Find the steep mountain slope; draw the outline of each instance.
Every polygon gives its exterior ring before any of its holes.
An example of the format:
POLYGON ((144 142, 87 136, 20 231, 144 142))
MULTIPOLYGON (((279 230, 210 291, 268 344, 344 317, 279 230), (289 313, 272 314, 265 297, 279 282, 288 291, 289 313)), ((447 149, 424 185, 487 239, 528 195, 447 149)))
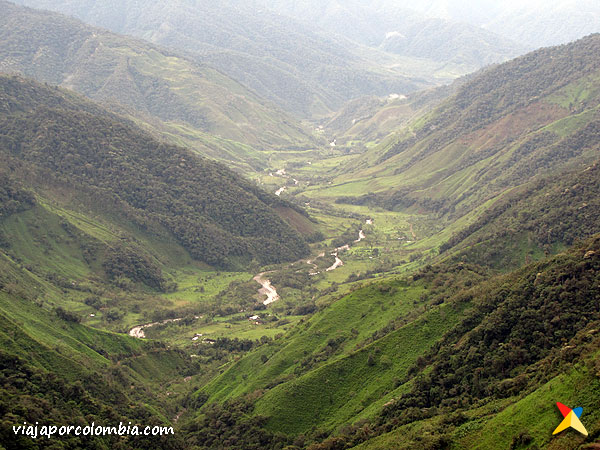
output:
POLYGON ((482 72, 459 88, 457 93, 432 112, 414 121, 403 129, 395 141, 372 149, 345 169, 348 174, 337 177, 331 188, 323 189, 318 195, 329 196, 364 191, 365 185, 376 194, 358 198, 349 198, 343 201, 378 204, 390 208, 418 208, 456 217, 468 212, 505 191, 542 174, 555 173, 570 167, 582 167, 596 160, 598 148, 600 90, 597 83, 600 78, 600 35, 594 35, 574 43, 559 47, 543 49, 482 72))
POLYGON ((358 183, 351 174, 341 175, 332 186, 316 187, 314 192, 348 201, 369 202, 395 207, 430 209, 449 217, 470 216, 442 248, 439 257, 430 252, 428 265, 404 278, 384 281, 375 278, 368 286, 354 285, 350 294, 338 296, 287 335, 246 355, 197 392, 197 401, 205 404, 189 427, 197 442, 208 442, 213 448, 235 442, 235 436, 218 425, 230 419, 228 430, 242 430, 251 425, 264 429, 271 449, 287 443, 312 450, 338 448, 527 448, 578 448, 586 442, 574 433, 550 438, 557 421, 556 400, 581 401, 590 414, 587 421, 591 442, 599 438, 598 414, 593 406, 598 400, 599 305, 598 272, 600 249, 598 215, 598 81, 600 36, 593 36, 571 45, 538 51, 475 76, 439 107, 411 125, 413 142, 401 138, 393 145, 371 149, 350 168, 378 160, 372 173, 367 168, 358 183), (399 161, 415 173, 415 180, 423 183, 401 194, 359 197, 366 188, 378 185, 383 192, 404 175, 399 161), (438 188, 445 180, 444 165, 464 177, 458 179, 468 194, 438 188), (482 154, 487 154, 469 177, 460 172, 482 154), (507 184, 488 187, 488 172, 507 184), (533 408, 536 425, 531 427, 527 413, 518 408, 533 408), (430 192, 438 194, 439 204, 427 200, 430 192), (340 192, 357 192, 356 197, 343 198, 340 192), (226 411, 239 408, 244 412, 228 415, 226 411))
MULTIPOLYGON (((561 391, 565 390, 574 398, 584 399, 575 393, 574 387, 566 385, 578 371, 591 385, 588 394, 593 392, 599 381, 597 369, 594 365, 599 350, 597 328, 600 323, 598 312, 598 287, 599 239, 597 235, 567 252, 547 261, 528 267, 497 280, 482 291, 474 290, 465 294, 463 301, 474 298, 473 308, 460 324, 447 334, 412 371, 416 378, 409 391, 400 395, 383 409, 382 421, 397 419, 402 423, 410 422, 432 415, 445 414, 458 408, 474 407, 503 399, 520 399, 540 388, 549 381, 561 391), (404 413, 411 410, 411 417, 404 413)), ((578 448, 584 441, 583 436, 562 436, 551 443, 550 432, 554 427, 551 412, 555 400, 548 391, 544 396, 544 422, 549 429, 530 428, 526 441, 551 448, 578 448)), ((592 440, 598 437, 597 411, 585 400, 590 414, 587 419, 592 440)), ((505 436, 498 447, 510 448, 510 437, 505 436)), ((521 427, 526 426, 521 415, 521 427)), ((598 390, 589 400, 594 401, 598 390)), ((511 436, 514 443, 518 436, 511 436)))
POLYGON ((328 134, 336 138, 339 144, 343 144, 347 141, 366 143, 380 140, 384 138, 389 138, 392 133, 400 130, 414 119, 433 109, 457 90, 460 82, 456 81, 450 85, 420 91, 403 96, 392 95, 385 99, 378 97, 362 97, 349 102, 328 120, 323 126, 328 134))
POLYGON ((88 26, 76 20, 53 13, 37 11, 0 1, 0 72, 18 72, 39 81, 63 86, 77 91, 97 101, 102 101, 117 111, 134 114, 138 122, 158 135, 175 143, 183 143, 210 157, 223 160, 249 163, 258 169, 268 157, 260 151, 312 145, 312 137, 295 121, 273 105, 213 68, 200 64, 145 42, 88 26))
POLYGON ((186 51, 189 55, 222 71, 283 108, 304 117, 322 114, 338 108, 345 101, 364 94, 385 95, 394 92, 409 92, 432 82, 407 76, 392 58, 372 52, 361 52, 354 43, 332 37, 269 11, 240 2, 230 1, 213 2, 206 0, 190 0, 142 3, 132 0, 113 2, 99 2, 88 0, 58 2, 41 0, 20 0, 20 4, 63 12, 77 17, 91 24, 104 27, 113 31, 137 36, 159 44, 186 51), (380 64, 387 59, 388 63, 383 69, 380 64))
MULTIPOLYGON (((294 435, 308 432, 315 426, 329 431, 354 420, 370 406, 395 387, 395 383, 402 377, 420 354, 428 349, 459 317, 460 309, 443 308, 419 317, 427 307, 427 289, 432 286, 420 282, 410 283, 396 281, 363 288, 343 297, 315 316, 302 328, 279 344, 263 350, 268 360, 261 364, 261 354, 253 354, 236 364, 204 389, 210 396, 208 401, 256 391, 265 393, 255 402, 256 413, 268 417, 267 428, 294 435), (244 377, 247 372, 254 372, 253 377, 244 377), (295 400, 286 403, 285 398, 295 400)), ((472 273, 472 280, 480 280, 480 274, 472 273)))
MULTIPOLYGON (((85 281, 86 259, 91 267, 99 265, 102 254, 102 241, 86 234, 63 217, 52 213, 53 208, 37 199, 18 182, 2 174, 0 182, 1 210, 0 219, 0 408, 3 414, 0 423, 0 441, 5 449, 46 448, 45 438, 32 439, 30 435, 15 435, 13 426, 38 424, 50 426, 102 424, 108 426, 118 426, 119 422, 169 426, 177 407, 165 392, 182 382, 180 373, 194 370, 193 361, 184 353, 122 335, 96 329, 81 324, 82 293, 93 299, 92 293, 107 295, 111 290, 109 283, 92 277, 85 281)), ((93 438, 73 435, 61 437, 63 443, 74 448, 89 448, 90 444, 118 448, 149 448, 157 444, 164 448, 184 448, 182 440, 174 435, 150 438, 141 436, 131 438, 126 442, 118 436, 93 438)))
MULTIPOLYGON (((327 125, 352 139, 381 139, 383 131, 397 132, 360 155, 331 147, 332 158, 288 167, 271 178, 309 195, 321 235, 309 260, 307 243, 288 223, 296 222, 306 233, 315 232, 304 210, 265 192, 219 163, 202 159, 187 149, 157 141, 138 126, 141 115, 123 117, 72 92, 14 76, 0 75, 0 409, 0 448, 112 448, 325 450, 366 449, 502 449, 590 450, 600 441, 600 167, 600 35, 573 44, 539 51, 481 73, 453 87, 389 101, 354 101, 327 125), (14 435, 13 426, 26 422, 54 425, 134 423, 175 427, 175 434, 162 437, 69 437, 46 440, 14 435), (571 431, 551 436, 561 419, 554 402, 583 407, 588 438, 571 431), (256 296, 258 285, 250 278, 261 270, 282 296, 267 307, 256 296), (328 249, 349 243, 344 252, 337 248, 345 266, 327 272, 335 255, 328 249), (147 323, 146 341, 121 334, 147 323), (343 201, 403 210, 395 211, 339 203, 343 201), (216 327, 236 339, 216 338, 216 327)), ((11 46, 15 61, 41 72, 65 58, 44 58, 44 44, 37 47, 38 66, 25 37, 26 53, 11 46)), ((140 58, 159 50, 140 46, 140 58)), ((179 62, 165 80, 179 73, 179 62)), ((146 98, 135 95, 132 105, 146 98)))
POLYGON ((2 156, 16 176, 25 177, 40 188, 52 180, 118 205, 141 227, 151 227, 153 222, 167 228, 194 258, 217 266, 255 258, 262 262, 279 262, 298 258, 308 251, 303 239, 278 216, 272 207, 288 205, 272 195, 266 193, 219 164, 198 157, 184 149, 159 143, 118 117, 105 112, 95 105, 69 93, 36 84, 20 78, 0 76, 0 139, 2 156))

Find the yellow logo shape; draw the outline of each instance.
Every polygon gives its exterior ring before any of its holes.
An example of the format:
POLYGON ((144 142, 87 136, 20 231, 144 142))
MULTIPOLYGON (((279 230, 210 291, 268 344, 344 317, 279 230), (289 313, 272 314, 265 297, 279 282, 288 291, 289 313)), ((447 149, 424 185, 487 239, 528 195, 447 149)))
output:
POLYGON ((589 434, 582 423, 579 418, 580 418, 583 412, 583 408, 579 407, 572 409, 559 402, 556 403, 558 407, 564 417, 563 421, 557 427, 552 434, 555 435, 561 432, 570 427, 574 428, 576 430, 586 436, 589 434))

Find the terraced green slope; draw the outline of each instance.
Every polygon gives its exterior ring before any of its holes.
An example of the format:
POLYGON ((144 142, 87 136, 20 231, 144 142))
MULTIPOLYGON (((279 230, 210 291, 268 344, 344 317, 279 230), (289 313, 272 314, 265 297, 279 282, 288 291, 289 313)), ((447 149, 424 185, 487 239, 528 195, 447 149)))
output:
POLYGON ((440 248, 442 255, 456 261, 467 261, 504 270, 562 251, 579 239, 584 239, 600 231, 597 218, 600 213, 600 166, 596 163, 585 169, 531 183, 505 195, 490 207, 470 225, 451 236, 440 248))
POLYGON ((2 1, 0 7, 0 72, 17 72, 40 81, 62 86, 74 90, 111 107, 116 111, 134 116, 136 121, 155 134, 173 143, 187 145, 204 155, 231 163, 248 164, 255 169, 261 169, 268 156, 261 151, 313 145, 313 138, 296 121, 275 106, 217 70, 140 40, 111 33, 54 13, 33 10, 2 1))

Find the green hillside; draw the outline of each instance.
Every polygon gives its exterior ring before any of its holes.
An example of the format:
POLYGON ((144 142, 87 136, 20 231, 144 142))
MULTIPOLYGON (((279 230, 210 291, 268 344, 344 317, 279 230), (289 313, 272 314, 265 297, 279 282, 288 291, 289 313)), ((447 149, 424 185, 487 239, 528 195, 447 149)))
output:
MULTIPOLYGON (((580 401, 591 412, 586 422, 593 439, 600 431, 594 421, 593 399, 597 399, 598 376, 594 359, 598 352, 597 269, 600 242, 597 236, 554 258, 487 281, 482 270, 462 265, 426 267, 408 282, 378 283, 343 297, 282 340, 248 355, 197 394, 207 402, 246 395, 253 400, 252 411, 270 433, 281 433, 314 446, 308 448, 349 448, 365 442, 360 448, 407 448, 421 445, 426 448, 473 446, 482 437, 497 448, 510 448, 518 438, 545 446, 556 419, 554 395, 580 401), (575 392, 569 382, 580 379, 577 383, 589 383, 588 398, 575 392), (531 428, 527 409, 532 402, 544 409, 531 412, 542 421, 531 428), (516 412, 507 431, 502 427, 511 411, 516 412), (376 321, 384 311, 389 323, 376 321), (313 444, 331 434, 322 444, 313 444), (364 334, 365 326, 373 332, 364 334)), ((558 441, 575 449, 583 441, 572 434, 558 441)), ((201 422, 201 433, 214 433, 211 423, 201 422)))
MULTIPOLYGON (((409 259, 366 276, 353 258, 360 258, 360 243, 341 257, 354 276, 322 276, 337 283, 317 282, 324 298, 317 301, 318 311, 278 339, 229 364, 224 371, 194 394, 203 406, 188 426, 196 441, 210 449, 253 440, 242 430, 260 431, 265 438, 261 448, 345 449, 350 448, 582 448, 598 440, 597 414, 593 405, 597 401, 598 307, 597 275, 598 237, 597 210, 598 184, 595 81, 597 35, 567 46, 543 50, 486 71, 458 87, 456 93, 435 110, 398 131, 415 140, 395 155, 386 154, 402 142, 369 148, 363 156, 341 156, 290 169, 291 176, 314 174, 315 185, 295 189, 323 217, 357 213, 367 236, 374 235, 365 254, 409 259), (554 404, 561 399, 584 407, 590 437, 586 441, 573 432, 551 438, 560 417, 554 404), (409 220, 413 241, 393 247, 385 233, 400 237, 401 219, 409 220), (464 168, 455 190, 442 190, 455 164, 464 168), (419 182, 400 191, 393 182, 413 173, 419 182), (376 195, 361 195, 378 186, 382 189, 376 195), (477 160, 479 152, 488 152, 489 159, 477 160), (374 224, 364 225, 364 217, 374 218, 374 224), (322 286, 337 287, 337 296, 322 286), (439 203, 427 197, 435 191, 439 203), (229 419, 228 428, 216 425, 229 419), (553 138, 534 140, 539 134, 553 138), (540 64, 544 57, 552 67, 540 64)), ((378 110, 374 105, 354 103, 334 123, 342 130, 351 115, 378 110)))
POLYGON ((600 195, 598 182, 599 176, 599 165, 595 163, 582 171, 570 172, 559 177, 545 178, 504 196, 488 209, 474 222, 454 235, 440 247, 440 252, 456 261, 467 261, 493 267, 502 270, 556 253, 574 244, 576 240, 588 237, 598 232, 597 218, 600 211, 598 201, 600 195))
POLYGON ((190 405, 187 394, 228 359, 255 346, 260 335, 254 340, 222 339, 183 350, 155 341, 144 341, 118 333, 140 324, 186 316, 186 323, 194 323, 199 310, 217 309, 215 295, 234 280, 253 275, 219 272, 201 261, 225 267, 281 261, 279 257, 295 259, 306 253, 306 243, 277 215, 307 220, 300 209, 266 193, 219 164, 197 157, 191 151, 157 142, 129 122, 72 93, 18 77, 2 76, 0 80, 0 153, 4 163, 0 170, 0 307, 1 323, 0 444, 6 449, 47 448, 52 441, 71 448, 189 448, 176 425, 177 419, 190 405), (15 435, 12 428, 22 423, 52 425, 109 425, 128 424, 176 427, 177 435, 144 437, 56 437, 51 441, 15 435), (193 298, 177 283, 187 278, 197 279, 193 298))
POLYGON ((330 198, 343 197, 339 201, 396 209, 432 212, 457 218, 507 190, 541 175, 557 173, 568 168, 581 167, 596 160, 598 145, 598 89, 600 36, 594 35, 579 41, 559 47, 542 49, 480 73, 458 88, 457 92, 433 111, 415 120, 401 130, 393 141, 372 148, 358 158, 353 159, 331 185, 324 188, 314 188, 314 196, 330 198), (366 186, 370 194, 361 196, 366 186))
POLYGON ((458 88, 459 82, 455 82, 451 85, 420 91, 403 96, 392 96, 385 99, 377 97, 363 97, 349 102, 323 125, 324 130, 327 134, 335 137, 338 145, 345 145, 355 150, 361 145, 368 145, 372 143, 378 143, 385 139, 391 140, 394 132, 398 132, 413 120, 432 109, 448 97, 458 88))
MULTIPOLYGON (((2 413, 0 428, 0 441, 5 449, 47 448, 47 441, 41 438, 34 440, 27 436, 15 436, 13 426, 25 423, 33 426, 36 422, 50 426, 70 424, 88 425, 93 421, 97 424, 140 423, 151 425, 169 426, 178 406, 164 393, 182 382, 178 374, 191 370, 194 364, 188 356, 180 352, 113 333, 94 329, 79 323, 82 316, 64 310, 64 291, 56 281, 44 277, 36 267, 26 267, 6 250, 8 246, 5 242, 0 250, 0 339, 1 343, 0 406, 2 413)), ((95 438, 70 436, 61 443, 75 449, 93 446, 117 448, 146 448, 159 442, 162 448, 184 448, 181 440, 173 436, 149 439, 145 437, 134 438, 128 445, 119 438, 95 438)), ((16 245, 9 245, 14 251, 16 245)))
MULTIPOLYGON (((54 14, 21 8, 0 0, 0 70, 23 72, 59 87, 11 74, 0 76, 0 449, 91 449, 294 450, 408 449, 590 450, 600 445, 600 172, 599 162, 600 35, 593 35, 568 45, 543 49, 461 79, 453 85, 404 96, 363 96, 380 87, 385 94, 399 79, 391 67, 371 66, 379 57, 397 65, 395 57, 379 52, 370 59, 357 56, 365 50, 339 37, 329 41, 311 27, 260 9, 259 3, 184 1, 155 3, 72 1, 51 5, 157 42, 189 50, 185 57, 54 14), (13 430, 23 423, 51 425, 131 424, 173 427, 174 436, 30 438, 13 430), (284 108, 301 115, 328 113, 334 104, 346 107, 313 126, 316 141, 288 116, 215 69, 193 61, 224 64, 239 55, 231 68, 262 88, 284 108), (582 408, 587 437, 573 430, 551 435, 562 418, 555 402, 582 408)), ((319 11, 335 16, 327 1, 319 11)), ((458 46, 448 39, 444 54, 458 46)))
POLYGON ((215 69, 140 40, 111 33, 58 14, 20 7, 2 0, 0 7, 0 72, 17 72, 40 81, 62 86, 74 90, 103 103, 118 112, 133 115, 136 121, 156 135, 173 143, 189 146, 204 155, 231 163, 262 169, 268 156, 261 151, 314 145, 312 137, 293 119, 275 106, 215 69))

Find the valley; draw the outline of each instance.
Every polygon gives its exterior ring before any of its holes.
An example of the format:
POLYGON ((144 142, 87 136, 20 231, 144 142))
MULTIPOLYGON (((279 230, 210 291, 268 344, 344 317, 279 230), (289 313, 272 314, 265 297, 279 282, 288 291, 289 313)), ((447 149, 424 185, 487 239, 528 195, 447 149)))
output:
POLYGON ((65 437, 55 448, 344 450, 349 449, 590 449, 600 441, 600 271, 600 34, 523 54, 525 45, 449 17, 427 17, 435 8, 413 12, 382 2, 313 3, 211 2, 193 0, 141 7, 137 2, 16 2, 70 13, 77 19, 0 0, 0 293, 0 449, 49 448, 50 443, 13 435, 15 423, 77 423, 117 421, 174 426, 174 437, 65 437), (582 407, 589 438, 572 431, 553 437, 558 400, 582 407))

